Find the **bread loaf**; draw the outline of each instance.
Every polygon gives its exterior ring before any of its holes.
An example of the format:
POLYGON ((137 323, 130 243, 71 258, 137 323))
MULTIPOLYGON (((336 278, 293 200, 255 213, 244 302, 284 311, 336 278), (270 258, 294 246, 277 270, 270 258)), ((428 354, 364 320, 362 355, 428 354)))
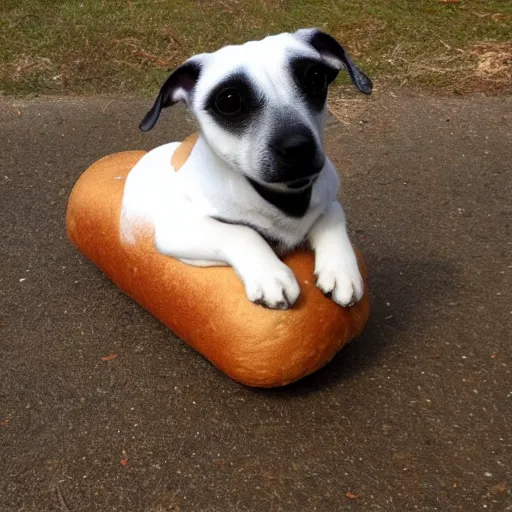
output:
MULTIPOLYGON (((358 257, 365 284, 365 295, 359 303, 349 308, 344 308, 327 299, 315 285, 313 252, 306 250, 298 251, 284 258, 285 263, 292 269, 300 285, 301 293, 297 303, 289 310, 270 310, 251 303, 247 298, 241 281, 230 267, 194 267, 159 253, 154 246, 152 229, 148 227, 140 232, 134 245, 125 244, 120 237, 120 213, 124 182, 133 165, 146 153, 142 151, 128 151, 107 156, 95 163, 80 176, 70 195, 67 212, 67 231, 71 240, 82 253, 97 266, 122 290, 219 369, 235 380, 249 386, 266 387, 282 386, 297 380, 321 368, 349 341, 361 333, 369 316, 369 305, 365 265, 359 252, 358 257)), ((176 170, 188 156, 195 140, 194 136, 186 140, 173 156, 173 165, 176 170)))

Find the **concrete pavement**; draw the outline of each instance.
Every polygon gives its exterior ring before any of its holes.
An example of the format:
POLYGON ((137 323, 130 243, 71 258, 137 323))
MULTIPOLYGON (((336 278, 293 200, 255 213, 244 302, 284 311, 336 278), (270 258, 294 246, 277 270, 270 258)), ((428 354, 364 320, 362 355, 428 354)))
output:
POLYGON ((512 97, 433 98, 405 95, 375 96, 352 111, 349 101, 345 121, 328 123, 328 152, 343 175, 343 198, 355 243, 363 250, 369 267, 373 310, 366 331, 323 370, 286 389, 267 391, 250 390, 229 380, 124 295, 73 248, 66 238, 64 220, 67 196, 80 173, 96 159, 116 151, 150 147, 186 136, 193 128, 181 108, 166 111, 155 131, 143 135, 136 129, 149 101, 120 98, 0 100, 0 511, 175 511, 433 511, 512 510, 512 257, 512 97))

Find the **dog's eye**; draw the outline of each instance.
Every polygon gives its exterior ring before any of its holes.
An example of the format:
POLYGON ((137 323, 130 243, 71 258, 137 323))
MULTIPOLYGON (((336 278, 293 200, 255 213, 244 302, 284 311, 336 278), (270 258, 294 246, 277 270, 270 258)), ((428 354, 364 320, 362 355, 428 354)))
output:
POLYGON ((218 111, 222 114, 227 115, 235 115, 241 112, 243 108, 243 99, 239 91, 235 89, 229 88, 230 89, 225 89, 218 94, 215 100, 215 106, 218 111))
POLYGON ((328 83, 328 79, 326 71, 324 67, 320 65, 312 65, 306 69, 303 82, 305 88, 308 93, 314 96, 319 96, 325 93, 327 89, 328 83))

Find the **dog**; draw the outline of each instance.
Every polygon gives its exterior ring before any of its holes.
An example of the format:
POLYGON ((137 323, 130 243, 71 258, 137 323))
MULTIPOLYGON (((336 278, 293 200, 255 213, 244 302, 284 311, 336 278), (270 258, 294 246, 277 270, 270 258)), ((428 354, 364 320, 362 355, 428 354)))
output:
POLYGON ((317 29, 301 29, 294 33, 284 33, 194 56, 175 69, 162 86, 154 104, 139 126, 145 132, 154 127, 163 109, 183 101, 198 123, 200 135, 189 157, 178 173, 172 171, 171 158, 179 143, 166 144, 148 152, 131 170, 125 184, 121 214, 121 235, 127 243, 134 243, 137 226, 148 223, 153 227, 155 246, 161 253, 195 266, 230 265, 242 280, 248 300, 269 308, 284 309, 292 307, 301 293, 295 275, 278 257, 307 243, 315 251, 316 287, 341 306, 349 306, 363 298, 363 284, 355 254, 348 236, 344 212, 337 198, 340 182, 336 170, 324 153, 324 131, 327 115, 327 90, 340 71, 346 69, 355 87, 364 94, 371 94, 372 82, 356 65, 341 45, 331 36, 317 29))

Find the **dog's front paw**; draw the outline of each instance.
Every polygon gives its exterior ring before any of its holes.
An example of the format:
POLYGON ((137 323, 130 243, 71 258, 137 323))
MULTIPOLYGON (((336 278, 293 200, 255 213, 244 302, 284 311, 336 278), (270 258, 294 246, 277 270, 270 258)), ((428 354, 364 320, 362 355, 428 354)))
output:
POLYGON ((360 301, 363 296, 364 288, 364 284, 356 261, 354 256, 354 261, 347 262, 339 261, 317 261, 315 267, 315 274, 317 278, 316 285, 324 294, 340 305, 345 307, 350 306, 360 301))
POLYGON ((273 309, 288 309, 295 303, 300 293, 300 288, 292 270, 281 262, 280 264, 272 267, 265 266, 251 269, 250 274, 243 277, 246 293, 249 300, 257 304, 273 309))

